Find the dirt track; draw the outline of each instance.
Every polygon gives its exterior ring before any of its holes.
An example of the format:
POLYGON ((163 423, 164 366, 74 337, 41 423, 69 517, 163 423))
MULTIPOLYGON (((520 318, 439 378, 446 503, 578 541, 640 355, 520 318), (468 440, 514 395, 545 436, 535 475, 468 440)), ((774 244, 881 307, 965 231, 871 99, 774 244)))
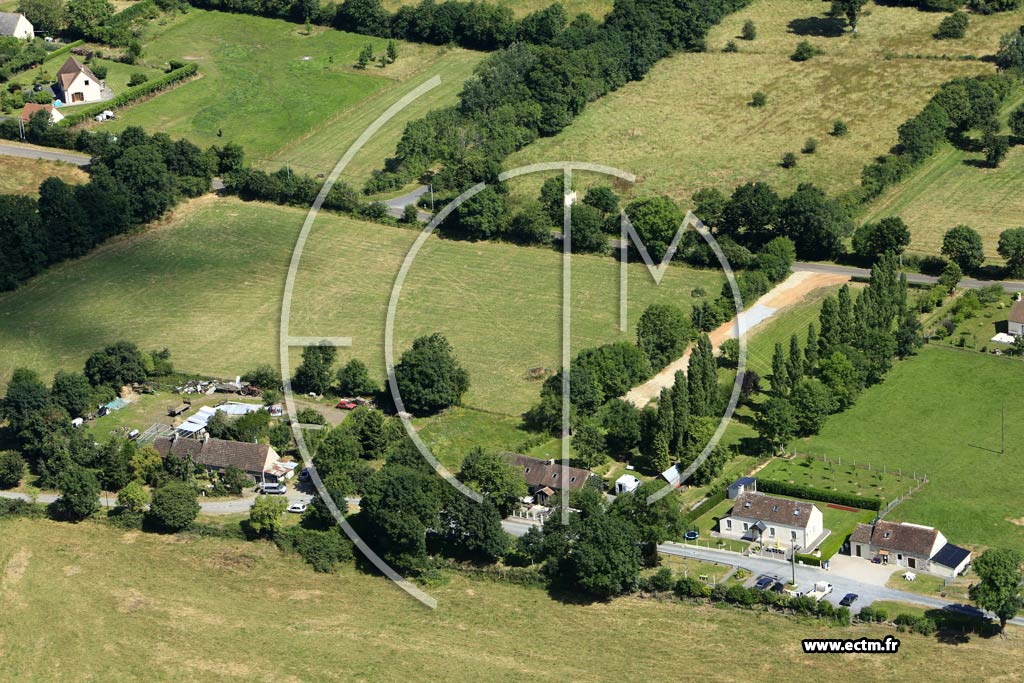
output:
MULTIPOLYGON (((787 307, 799 302, 811 292, 817 289, 843 283, 849 280, 849 276, 807 272, 799 272, 793 274, 744 310, 740 317, 740 323, 743 335, 748 339, 757 326, 787 307)), ((623 398, 641 409, 661 394, 661 389, 673 386, 675 373, 679 370, 686 371, 691 353, 689 346, 681 358, 672 363, 647 382, 629 391, 623 398)), ((716 350, 728 339, 734 337, 735 328, 737 321, 735 317, 711 332, 709 336, 713 346, 716 350)))

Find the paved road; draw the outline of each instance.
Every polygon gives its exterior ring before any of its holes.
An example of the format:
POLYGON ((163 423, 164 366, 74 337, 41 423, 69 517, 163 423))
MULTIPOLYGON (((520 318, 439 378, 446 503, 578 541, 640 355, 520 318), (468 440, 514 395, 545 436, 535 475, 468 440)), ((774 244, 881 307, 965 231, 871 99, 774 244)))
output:
MULTIPOLYGON (((937 598, 866 583, 812 566, 796 565, 797 585, 802 589, 809 589, 815 582, 823 580, 833 584, 834 590, 826 599, 836 605, 848 592, 860 595, 854 610, 877 601, 894 601, 918 605, 930 609, 950 609, 955 611, 979 614, 978 610, 970 605, 962 605, 937 598)), ((789 562, 756 556, 744 556, 737 553, 674 543, 666 543, 658 546, 658 550, 663 554, 717 563, 745 569, 756 575, 768 575, 787 581, 791 581, 793 569, 789 562)), ((512 518, 503 521, 502 525, 506 532, 518 537, 524 535, 530 527, 537 525, 527 520, 512 518)), ((1009 622, 1024 627, 1024 617, 1018 617, 1009 622)))
MULTIPOLYGON (((792 270, 796 272, 809 272, 842 275, 867 279, 871 272, 867 269, 846 266, 818 263, 808 263, 798 262, 793 265, 792 270)), ((1005 290, 1009 292, 1024 292, 1024 282, 1010 281, 980 280, 972 278, 964 278, 959 284, 960 288, 977 289, 993 284, 1002 284, 1005 290)), ((908 282, 913 284, 930 285, 937 283, 939 278, 915 273, 907 273, 908 282)))
MULTIPOLYGON (((403 218, 405 206, 411 205, 416 205, 421 197, 429 191, 429 187, 425 185, 421 185, 412 191, 402 196, 387 200, 383 203, 388 207, 388 214, 397 218, 403 218)), ((431 219, 431 214, 422 211, 418 211, 418 217, 420 221, 426 222, 431 219)))
MULTIPOLYGON (((242 498, 205 500, 200 499, 200 506, 202 513, 210 515, 225 515, 246 513, 255 501, 256 497, 253 493, 248 493, 242 498)), ((312 499, 312 494, 297 489, 291 484, 286 495, 289 504, 297 502, 309 503, 312 499)), ((31 500, 27 494, 4 491, 0 491, 0 498, 31 500)), ((40 493, 37 499, 39 503, 48 504, 54 502, 59 495, 52 493, 40 493)), ((101 506, 108 507, 115 507, 117 502, 116 496, 101 496, 100 501, 101 506)), ((346 499, 351 503, 358 503, 359 499, 346 499)))
MULTIPOLYGON (((943 599, 866 583, 812 566, 796 565, 797 585, 802 589, 809 589, 816 581, 827 581, 833 584, 834 590, 826 599, 837 605, 846 593, 857 593, 860 597, 857 608, 878 601, 895 601, 913 604, 932 609, 945 609, 962 612, 980 613, 975 607, 952 602, 943 599)), ((793 568, 789 562, 756 556, 745 556, 731 552, 666 542, 658 547, 659 552, 666 554, 740 567, 758 575, 768 575, 789 581, 792 577, 793 568)), ((1018 617, 1009 622, 1024 627, 1024 617, 1018 617)))
POLYGON ((61 150, 0 142, 0 155, 14 156, 23 158, 40 159, 64 162, 80 166, 88 166, 91 162, 91 158, 87 155, 61 150))

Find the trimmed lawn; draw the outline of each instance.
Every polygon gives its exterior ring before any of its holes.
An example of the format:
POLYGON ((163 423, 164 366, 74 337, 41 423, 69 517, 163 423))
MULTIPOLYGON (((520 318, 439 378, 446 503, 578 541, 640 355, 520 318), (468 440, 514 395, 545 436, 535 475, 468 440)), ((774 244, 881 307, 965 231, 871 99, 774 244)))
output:
MULTIPOLYGON (((456 470, 471 449, 478 446, 489 452, 508 451, 523 452, 529 450, 520 447, 528 444, 527 440, 536 436, 522 429, 522 421, 519 417, 489 413, 469 408, 452 408, 437 416, 414 420, 414 425, 422 439, 429 445, 435 457, 448 469, 456 470)), ((552 439, 552 449, 559 449, 558 440, 552 439)))
MULTIPOLYGON (((708 582, 715 583, 720 581, 733 569, 729 565, 707 562, 671 555, 659 554, 660 566, 671 568, 677 577, 687 577, 694 578, 707 577, 708 582)), ((647 573, 654 574, 658 569, 651 569, 647 573)))
POLYGON ((940 577, 917 572, 915 581, 906 581, 903 577, 903 572, 896 572, 892 575, 887 583, 887 587, 933 597, 943 597, 967 604, 971 604, 968 591, 970 584, 978 582, 978 576, 971 570, 967 575, 959 577, 947 586, 944 579, 940 577))
POLYGON ((701 535, 698 544, 718 548, 742 553, 751 543, 732 539, 712 537, 711 533, 718 531, 718 523, 722 517, 726 516, 733 506, 734 501, 726 499, 717 504, 696 520, 694 524, 701 535))
MULTIPOLYGON (((795 683, 816 683, 821 680, 821 656, 802 654, 799 641, 816 633, 831 638, 883 638, 892 628, 881 626, 836 627, 752 610, 690 606, 676 601, 629 598, 579 604, 554 600, 547 591, 453 574, 427 590, 438 599, 438 610, 424 609, 383 578, 366 575, 347 565, 334 574, 315 574, 295 555, 282 555, 272 543, 126 532, 93 522, 74 525, 43 521, 0 521, 4 672, 10 680, 55 681, 69 678, 110 681, 263 680, 340 681, 437 680, 439 670, 449 681, 535 681, 540 670, 548 680, 679 680, 678 671, 666 673, 665 662, 679 660, 681 636, 685 638, 686 678, 714 680, 768 680, 782 677, 795 683), (254 595, 275 606, 273 615, 253 616, 254 595), (737 633, 743 634, 746 657, 721 656, 735 646, 737 633), (287 656, 254 656, 279 650, 287 643, 287 656)), ((938 681, 962 679, 964 670, 982 681, 1006 675, 1006 663, 1020 651, 1021 635, 1012 627, 1005 638, 969 638, 954 648, 937 639, 905 634, 899 656, 885 662, 887 676, 938 681)), ((878 678, 878 660, 867 657, 844 659, 844 674, 855 681, 878 678)))
POLYGON ((76 166, 60 162, 37 159, 30 159, 8 156, 2 156, 0 160, 0 194, 12 194, 38 196, 38 189, 42 181, 50 177, 58 177, 68 183, 81 184, 88 180, 88 175, 76 166))
POLYGON ((794 449, 886 468, 926 474, 930 483, 892 511, 887 519, 930 525, 938 528, 954 543, 971 546, 1009 546, 1024 550, 1024 520, 1019 502, 1019 490, 1024 482, 1019 465, 1024 424, 1024 405, 1013 400, 1024 378, 1024 364, 1017 360, 926 346, 916 357, 896 364, 883 383, 867 390, 850 410, 830 418, 819 436, 793 443, 794 449), (1000 408, 1005 405, 1006 454, 1000 455, 1000 408))
POLYGON ((808 486, 820 490, 850 494, 870 498, 879 498, 886 502, 890 501, 914 486, 914 480, 909 476, 900 476, 895 472, 883 473, 882 469, 876 467, 869 471, 847 459, 843 464, 827 463, 820 460, 808 460, 798 455, 790 459, 776 458, 757 474, 757 478, 767 480, 774 480, 808 486))
POLYGON ((826 503, 811 501, 821 509, 823 518, 823 527, 831 531, 830 535, 826 538, 818 548, 822 559, 829 559, 838 552, 849 536, 855 530, 857 523, 870 523, 875 517, 877 513, 870 510, 860 510, 852 511, 833 508, 826 503))
MULTIPOLYGON (((889 190, 868 207, 865 220, 874 221, 896 214, 905 220, 911 230, 912 240, 908 251, 938 256, 945 232, 956 225, 965 224, 977 229, 982 237, 986 256, 989 262, 1001 265, 1003 261, 997 252, 999 234, 1004 230, 1024 225, 1024 194, 1020 191, 1024 178, 1024 147, 1017 145, 1011 148, 1004 162, 997 168, 987 167, 982 153, 962 151, 947 143, 909 178, 889 190)), ((1024 103, 1024 89, 1018 89, 1003 108, 1004 134, 1009 133, 1004 120, 1009 113, 1024 103)), ((1018 12, 1018 24, 1024 20, 1018 12)))
MULTIPOLYGON (((993 72, 991 63, 922 57, 994 54, 1003 34, 1020 26, 1021 13, 971 17, 970 37, 963 41, 936 41, 931 37, 941 16, 914 8, 868 5, 857 32, 827 37, 841 21, 822 17, 829 5, 798 0, 760 0, 729 16, 709 33, 707 52, 682 54, 660 61, 643 81, 629 84, 595 102, 560 135, 538 141, 508 159, 507 168, 570 156, 581 160, 612 164, 638 174, 637 194, 666 193, 687 203, 696 190, 712 185, 728 193, 745 181, 767 181, 783 193, 803 182, 813 182, 832 194, 857 186, 862 167, 897 143, 897 127, 921 109, 940 84, 954 77, 993 72), (801 64, 790 59, 796 44, 806 39, 825 53, 801 64), (752 43, 737 39, 745 20, 755 21, 759 35, 752 43), (848 122, 851 134, 841 139, 828 135, 836 118, 848 122), (753 92, 765 91, 769 104, 760 109, 747 106, 753 92), (787 170, 779 166, 786 152, 798 153, 798 167, 787 170), (799 154, 807 137, 819 141, 816 155, 799 154), (739 53, 721 51, 729 40, 737 40, 739 53)), ((519 191, 536 196, 538 180, 519 191)))

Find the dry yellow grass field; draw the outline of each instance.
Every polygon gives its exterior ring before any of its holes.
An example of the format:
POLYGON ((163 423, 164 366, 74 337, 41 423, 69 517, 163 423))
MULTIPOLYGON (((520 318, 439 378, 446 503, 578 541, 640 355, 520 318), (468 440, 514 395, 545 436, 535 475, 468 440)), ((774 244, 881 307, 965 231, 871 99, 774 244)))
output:
MULTIPOLYGON (((931 37, 942 15, 905 8, 868 5, 855 37, 848 31, 832 36, 839 24, 823 17, 828 4, 796 0, 758 0, 711 30, 706 53, 676 55, 657 64, 645 80, 628 85, 592 104, 569 128, 559 135, 536 142, 508 159, 507 167, 563 158, 568 154, 579 160, 611 164, 638 174, 637 194, 665 193, 687 202, 695 190, 711 185, 727 191, 746 181, 763 180, 784 191, 810 180, 833 194, 856 186, 863 166, 896 143, 898 125, 920 110, 941 83, 958 76, 994 72, 989 62, 922 58, 927 56, 990 55, 997 49, 1000 35, 1019 26, 1024 12, 973 18, 967 40, 938 42, 931 37), (798 43, 805 39, 825 53, 800 64, 789 59, 798 43), (828 135, 836 118, 848 122, 851 134, 841 139, 828 135), (755 41, 738 39, 743 23, 753 20, 759 32, 755 41), (796 152, 800 161, 795 169, 782 169, 779 163, 786 152, 796 152), (766 92, 768 105, 760 109, 748 106, 753 92, 766 92), (799 154, 807 137, 820 141, 816 155, 799 154), (729 40, 736 40, 739 53, 721 52, 729 40)), ((523 184, 515 191, 535 194, 537 184, 523 184)))
MULTIPOLYGON (((14 291, 0 295, 0 385, 16 366, 30 366, 47 375, 60 368, 78 369, 92 350, 119 339, 133 340, 143 349, 170 347, 178 369, 232 378, 259 363, 278 363, 278 334, 283 286, 291 252, 306 214, 305 210, 207 197, 180 205, 169 218, 141 234, 110 241, 82 259, 56 266, 14 291)), ((518 416, 537 400, 542 382, 528 378, 529 369, 558 367, 561 344, 561 255, 553 250, 490 242, 472 243, 430 238, 416 259, 402 292, 396 318, 396 358, 418 335, 441 331, 449 338, 472 377, 465 403, 471 407, 518 416)), ((403 260, 419 232, 321 213, 304 252, 293 301, 291 334, 307 336, 352 336, 355 344, 340 354, 342 362, 353 356, 363 359, 377 377, 383 378, 384 325, 391 289, 403 260)), ((716 293, 724 280, 719 271, 672 267, 656 287, 643 265, 630 265, 630 331, 618 332, 618 263, 610 258, 578 254, 573 260, 573 348, 578 349, 619 340, 635 340, 635 323, 648 303, 674 301, 688 311, 693 287, 716 293)), ((301 349, 293 349, 294 369, 301 349)))
MULTIPOLYGON (((612 9, 613 0, 560 0, 570 18, 580 13, 588 13, 599 19, 612 9)), ((497 0, 494 4, 501 4, 509 6, 517 17, 521 17, 538 10, 544 9, 553 4, 550 0, 497 0)), ((415 5, 419 4, 420 0, 383 0, 383 7, 392 12, 396 11, 403 6, 415 5)))
MULTIPOLYGON (((944 233, 955 225, 966 224, 978 230, 982 237, 986 257, 993 263, 1003 263, 997 252, 999 234, 1004 230, 1024 225, 1024 147, 1018 145, 1011 148, 1004 162, 997 169, 984 165, 982 152, 969 152, 958 149, 947 143, 908 178, 885 193, 868 207, 866 220, 877 220, 886 216, 900 215, 911 229, 912 239, 908 251, 933 255, 939 254, 944 233)), ((1024 88, 1004 105, 1004 116, 1024 103, 1024 88)))
POLYGON ((902 641, 899 654, 835 657, 802 655, 801 638, 880 638, 893 632, 884 626, 839 628, 769 614, 627 598, 596 604, 567 604, 552 599, 544 590, 452 577, 443 585, 427 589, 440 603, 436 611, 424 608, 382 578, 367 576, 347 566, 335 575, 316 575, 295 556, 283 556, 271 544, 123 532, 97 523, 68 524, 25 520, 0 522, 0 660, 5 681, 228 681, 288 683, 311 681, 737 681, 784 680, 796 683, 817 683, 840 667, 847 680, 1010 681, 1022 644, 1021 633, 1011 627, 1006 638, 971 638, 956 646, 913 634, 896 634, 902 641))
POLYGON ((87 173, 72 165, 54 161, 25 159, 17 157, 3 156, 0 160, 0 194, 38 195, 38 188, 42 181, 49 177, 54 176, 58 177, 69 183, 85 183, 88 179, 87 173))

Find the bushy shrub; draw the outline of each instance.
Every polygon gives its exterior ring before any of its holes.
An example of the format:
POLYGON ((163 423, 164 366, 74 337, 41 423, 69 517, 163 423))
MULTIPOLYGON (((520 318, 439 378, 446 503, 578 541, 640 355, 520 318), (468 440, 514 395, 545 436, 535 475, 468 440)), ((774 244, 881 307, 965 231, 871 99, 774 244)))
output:
POLYGON ((761 108, 766 106, 767 102, 767 95, 762 91, 757 91, 751 96, 750 106, 757 108, 761 108))
POLYGON ((969 17, 965 12, 957 11, 952 14, 944 18, 940 23, 934 35, 935 39, 959 39, 964 37, 969 24, 969 17))
POLYGON ((807 61, 821 53, 820 50, 814 46, 809 42, 805 40, 800 42, 791 56, 791 61, 802 62, 807 61))

